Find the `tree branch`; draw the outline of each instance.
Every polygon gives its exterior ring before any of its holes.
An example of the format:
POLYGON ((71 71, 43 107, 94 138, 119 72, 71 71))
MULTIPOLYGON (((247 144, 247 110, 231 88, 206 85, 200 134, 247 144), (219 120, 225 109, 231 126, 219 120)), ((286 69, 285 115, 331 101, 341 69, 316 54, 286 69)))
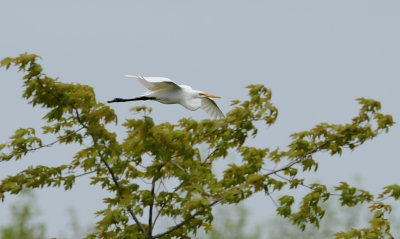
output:
POLYGON ((265 176, 269 176, 273 174, 275 174, 281 171, 285 170, 302 161, 305 160, 306 157, 315 153, 319 151, 325 146, 328 144, 337 140, 340 138, 344 138, 342 137, 338 137, 332 140, 328 141, 327 141, 315 148, 315 149, 308 152, 302 157, 296 159, 286 165, 281 168, 274 170, 270 170, 272 171, 263 175, 265 176))
POLYGON ((50 147, 62 140, 63 140, 77 133, 83 129, 85 128, 83 127, 80 128, 74 131, 69 134, 65 135, 50 143, 34 148, 28 149, 28 151, 35 151, 42 148, 49 147, 50 147))
POLYGON ((93 170, 88 172, 87 172, 76 175, 75 178, 80 177, 93 173, 97 172, 93 170))
MULTIPOLYGON (((119 194, 121 195, 121 189, 117 179, 111 168, 104 158, 100 152, 99 153, 101 161, 105 164, 105 165, 107 169, 111 175, 113 181, 117 188, 119 194)), ((143 227, 140 222, 137 218, 133 212, 131 208, 128 208, 128 211, 139 228, 142 233, 146 233, 145 229, 143 227)))
MULTIPOLYGON (((153 224, 153 228, 152 228, 153 230, 154 226, 160 215, 162 210, 164 209, 167 204, 166 202, 165 202, 158 211, 158 212, 155 218, 153 224)), ((181 182, 174 190, 173 193, 174 193, 179 190, 179 189, 184 183, 185 182, 181 182)))
POLYGON ((214 153, 218 150, 218 146, 216 147, 215 148, 204 160, 201 164, 201 166, 204 166, 214 153))
MULTIPOLYGON (((102 162, 106 167, 111 176, 113 181, 117 188, 117 191, 120 195, 121 193, 121 188, 115 175, 111 168, 104 158, 101 152, 99 150, 98 153, 102 162)), ((139 228, 141 232, 145 234, 146 232, 142 225, 138 219, 135 215, 131 208, 127 208, 128 211, 131 216, 139 228)), ((80 125, 88 130, 89 129, 87 125, 83 123, 83 122, 80 117, 79 111, 75 108, 73 108, 76 114, 76 118, 80 125)), ((95 144, 96 144, 96 142, 92 135, 92 138, 95 144)))
POLYGON ((278 204, 272 196, 268 191, 265 191, 266 194, 271 200, 277 209, 278 207, 279 209, 279 205, 278 204))
MULTIPOLYGON (((200 213, 200 210, 189 217, 188 219, 184 220, 180 223, 176 225, 170 229, 162 233, 158 234, 152 237, 155 238, 159 238, 168 234, 178 229, 184 225, 186 223, 195 217, 200 213)), ((212 202, 209 207, 212 207, 222 201, 222 199, 219 199, 212 202)))
MULTIPOLYGON (((275 173, 273 174, 280 178, 288 182, 292 181, 290 179, 278 174, 279 173, 275 173)), ((298 184, 300 185, 311 190, 315 190, 312 187, 306 184, 302 183, 298 184)), ((341 194, 333 193, 331 193, 329 192, 330 195, 335 196, 341 196, 341 194)))
POLYGON ((149 211, 149 215, 148 226, 149 224, 148 237, 150 239, 152 239, 153 221, 152 223, 153 217, 153 208, 154 204, 155 188, 156 178, 154 177, 152 181, 151 194, 153 198, 153 200, 150 205, 149 211))

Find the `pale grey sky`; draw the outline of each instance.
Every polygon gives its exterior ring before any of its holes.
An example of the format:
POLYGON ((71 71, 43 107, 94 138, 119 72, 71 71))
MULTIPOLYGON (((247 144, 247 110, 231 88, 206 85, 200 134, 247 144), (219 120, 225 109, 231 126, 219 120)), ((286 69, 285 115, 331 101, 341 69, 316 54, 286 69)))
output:
MULTIPOLYGON (((316 1, 210 1, 63 1, 10 1, 0 0, 0 58, 17 55, 24 52, 35 53, 44 58, 41 62, 49 76, 59 77, 62 82, 74 82, 93 86, 98 99, 103 102, 116 97, 131 97, 143 92, 144 88, 134 80, 124 78, 125 73, 168 77, 180 84, 186 84, 203 91, 222 96, 217 102, 225 113, 230 110, 230 100, 244 99, 247 93, 246 84, 263 83, 273 90, 273 101, 280 110, 278 122, 273 127, 261 131, 259 136, 250 143, 260 147, 265 145, 284 146, 289 142, 288 134, 308 129, 320 122, 342 123, 347 122, 358 113, 358 106, 354 99, 358 97, 374 98, 382 102, 384 112, 392 114, 395 120, 399 119, 400 57, 400 1, 390 1, 316 1)), ((334 160, 326 155, 319 155, 320 173, 310 176, 310 181, 317 179, 335 186, 340 181, 352 181, 355 174, 361 175, 367 189, 377 192, 382 186, 400 182, 398 155, 400 128, 396 125, 387 135, 383 135, 356 150, 334 160)), ((68 192, 56 189, 46 189, 37 191, 45 222, 49 225, 49 236, 55 236, 67 223, 67 207, 74 206, 83 223, 96 221, 92 213, 101 208, 102 189, 87 186, 88 179, 77 179, 76 188, 68 192)), ((12 70, 7 72, 0 70, 0 98, 2 113, 0 128, 0 139, 3 143, 17 127, 39 127, 43 111, 28 105, 21 98, 21 75, 12 70)), ((55 147, 34 153, 26 161, 3 163, 0 169, 0 178, 19 171, 31 164, 57 165, 71 159, 74 148, 55 147)), ((208 118, 204 111, 191 112, 178 105, 164 105, 154 102, 144 104, 153 107, 153 116, 157 122, 169 121, 174 122, 182 117, 208 118)), ((246 203, 253 208, 255 219, 261 221, 275 212, 272 203, 261 193, 246 203)), ((113 105, 121 122, 131 116, 129 110, 135 103, 113 105)), ((7 206, 16 198, 7 196, 5 204, 0 204, 0 224, 7 222, 7 206)))

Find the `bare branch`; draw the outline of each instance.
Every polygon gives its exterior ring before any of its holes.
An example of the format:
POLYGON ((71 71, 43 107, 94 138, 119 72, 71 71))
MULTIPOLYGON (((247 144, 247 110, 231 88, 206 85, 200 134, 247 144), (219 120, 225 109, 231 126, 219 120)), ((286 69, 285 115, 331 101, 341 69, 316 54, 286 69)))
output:
POLYGON ((211 157, 218 149, 218 147, 215 147, 215 148, 204 160, 201 164, 202 166, 206 164, 207 162, 211 157))
POLYGON ((279 207, 278 203, 275 201, 271 194, 267 191, 265 192, 266 194, 271 200, 277 209, 279 207))
POLYGON ((97 172, 93 170, 93 171, 86 172, 75 176, 75 178, 80 177, 93 173, 97 172))

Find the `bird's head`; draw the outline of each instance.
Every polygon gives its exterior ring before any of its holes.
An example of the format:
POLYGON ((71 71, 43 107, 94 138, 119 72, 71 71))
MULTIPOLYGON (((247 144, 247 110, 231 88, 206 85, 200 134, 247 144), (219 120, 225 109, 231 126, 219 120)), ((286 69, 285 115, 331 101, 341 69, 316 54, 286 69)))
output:
POLYGON ((209 94, 206 93, 201 91, 192 89, 192 87, 185 85, 180 85, 180 86, 184 92, 188 95, 193 98, 221 98, 221 97, 209 94))

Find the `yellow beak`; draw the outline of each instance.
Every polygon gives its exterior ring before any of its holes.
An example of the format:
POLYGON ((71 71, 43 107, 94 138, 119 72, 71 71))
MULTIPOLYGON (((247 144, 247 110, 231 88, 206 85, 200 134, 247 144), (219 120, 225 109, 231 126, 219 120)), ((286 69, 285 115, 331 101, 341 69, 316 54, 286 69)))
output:
POLYGON ((221 97, 213 95, 207 94, 208 93, 203 93, 202 95, 209 98, 221 98, 221 97))

